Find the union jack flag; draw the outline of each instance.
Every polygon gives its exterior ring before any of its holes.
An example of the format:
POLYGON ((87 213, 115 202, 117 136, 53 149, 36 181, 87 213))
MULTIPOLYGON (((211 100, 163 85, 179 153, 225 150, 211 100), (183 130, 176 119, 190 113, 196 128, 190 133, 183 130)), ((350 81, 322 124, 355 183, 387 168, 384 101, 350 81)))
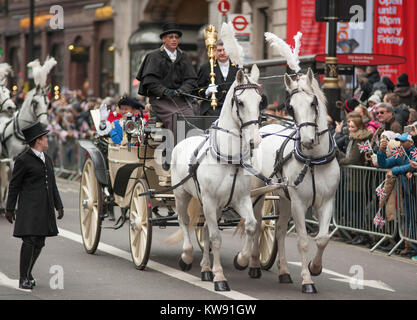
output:
POLYGON ((378 212, 375 216, 373 220, 374 224, 374 225, 382 227, 385 225, 385 221, 380 213, 380 211, 378 211, 378 212))
POLYGON ((411 156, 413 160, 417 160, 417 148, 414 148, 410 153, 411 156))
POLYGON ((358 143, 358 146, 360 153, 364 153, 365 152, 370 151, 372 150, 370 144, 370 142, 368 141, 364 141, 366 142, 362 142, 358 143))
POLYGON ((395 159, 398 159, 400 156, 400 158, 404 156, 405 154, 402 148, 401 147, 397 148, 397 147, 393 149, 392 156, 394 156, 395 159))
POLYGON ((380 200, 385 199, 386 195, 384 188, 383 188, 380 186, 378 186, 376 190, 377 195, 380 200))

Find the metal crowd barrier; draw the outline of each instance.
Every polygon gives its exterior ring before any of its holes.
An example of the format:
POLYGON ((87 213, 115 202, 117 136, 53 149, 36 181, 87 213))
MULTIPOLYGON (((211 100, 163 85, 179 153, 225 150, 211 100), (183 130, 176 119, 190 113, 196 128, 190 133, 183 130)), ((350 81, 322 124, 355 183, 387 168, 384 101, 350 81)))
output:
MULTIPOLYGON (((341 174, 339 187, 336 193, 334 208, 333 221, 335 228, 330 235, 331 236, 340 229, 382 237, 371 249, 372 253, 379 245, 387 239, 393 239, 397 231, 397 218, 399 208, 397 204, 396 198, 394 198, 394 205, 388 212, 386 205, 382 207, 380 212, 385 221, 384 226, 376 226, 374 223, 374 218, 379 210, 379 198, 376 192, 377 187, 383 183, 386 177, 387 170, 370 167, 352 166, 343 166, 341 169, 341 174)), ((398 192, 395 188, 393 192, 398 192)))
POLYGON ((54 135, 50 135, 48 142, 49 145, 47 153, 51 157, 54 164, 56 177, 59 177, 74 181, 78 179, 81 175, 81 168, 83 155, 80 149, 76 139, 69 139, 64 142, 58 139, 58 137, 54 135))
POLYGON ((393 248, 389 254, 391 254, 397 249, 399 245, 405 241, 410 242, 417 244, 417 174, 414 174, 410 180, 403 177, 402 179, 397 179, 396 190, 397 188, 397 202, 401 209, 397 217, 398 225, 399 235, 401 239, 393 248))

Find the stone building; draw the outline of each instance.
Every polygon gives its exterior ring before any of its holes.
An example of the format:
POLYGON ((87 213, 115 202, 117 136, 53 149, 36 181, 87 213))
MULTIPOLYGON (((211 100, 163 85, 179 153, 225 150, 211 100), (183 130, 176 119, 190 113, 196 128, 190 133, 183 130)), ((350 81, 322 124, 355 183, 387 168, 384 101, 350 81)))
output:
MULTIPOLYGON (((217 9, 219 0, 110 0, 106 1, 94 0, 35 0, 35 16, 34 57, 44 60, 48 54, 57 58, 58 65, 53 71, 53 83, 71 90, 83 88, 94 96, 102 96, 127 93, 135 95, 137 90, 136 73, 145 54, 161 45, 159 35, 162 25, 166 22, 177 22, 184 31, 180 46, 189 53, 196 68, 207 59, 204 45, 203 30, 209 23, 219 29, 224 19, 217 9), (55 15, 49 11, 53 5, 60 5, 64 11, 64 29, 51 28, 51 20, 55 15)), ((246 14, 251 16, 250 56, 252 60, 256 60, 272 58, 272 52, 265 44, 263 35, 264 31, 271 31, 285 39, 286 33, 286 12, 287 0, 230 0, 230 13, 246 14)), ((9 0, 9 9, 8 16, 0 16, 0 45, 4 52, 0 60, 10 62, 15 72, 12 82, 22 88, 29 75, 26 66, 28 62, 29 0, 9 0)))

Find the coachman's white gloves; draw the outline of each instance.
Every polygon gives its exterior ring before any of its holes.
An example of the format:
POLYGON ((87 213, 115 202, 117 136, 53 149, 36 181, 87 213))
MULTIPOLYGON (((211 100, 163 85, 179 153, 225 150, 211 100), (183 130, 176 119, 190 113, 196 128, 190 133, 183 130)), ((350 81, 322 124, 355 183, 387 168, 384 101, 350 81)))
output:
POLYGON ((217 93, 218 91, 217 92, 218 85, 212 84, 210 84, 207 89, 206 88, 205 94, 208 98, 209 95, 211 95, 211 93, 217 93))

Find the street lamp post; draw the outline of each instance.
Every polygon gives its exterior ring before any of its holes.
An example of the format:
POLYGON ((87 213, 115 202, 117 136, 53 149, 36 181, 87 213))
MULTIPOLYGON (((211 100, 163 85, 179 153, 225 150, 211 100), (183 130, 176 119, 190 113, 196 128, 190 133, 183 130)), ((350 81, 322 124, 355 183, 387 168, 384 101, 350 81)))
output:
POLYGON ((328 111, 331 117, 336 121, 340 121, 340 111, 336 107, 336 101, 340 100, 340 89, 338 83, 338 75, 337 42, 337 24, 339 20, 337 6, 337 0, 329 0, 329 17, 325 17, 328 22, 329 30, 328 37, 328 55, 326 58, 325 73, 324 84, 323 88, 325 93, 328 100, 328 111))
MULTIPOLYGON (((34 57, 34 9, 35 5, 34 4, 34 0, 30 0, 30 21, 28 39, 28 62, 32 61, 34 57)), ((29 87, 32 88, 33 86, 33 77, 32 79, 28 79, 29 87)))

